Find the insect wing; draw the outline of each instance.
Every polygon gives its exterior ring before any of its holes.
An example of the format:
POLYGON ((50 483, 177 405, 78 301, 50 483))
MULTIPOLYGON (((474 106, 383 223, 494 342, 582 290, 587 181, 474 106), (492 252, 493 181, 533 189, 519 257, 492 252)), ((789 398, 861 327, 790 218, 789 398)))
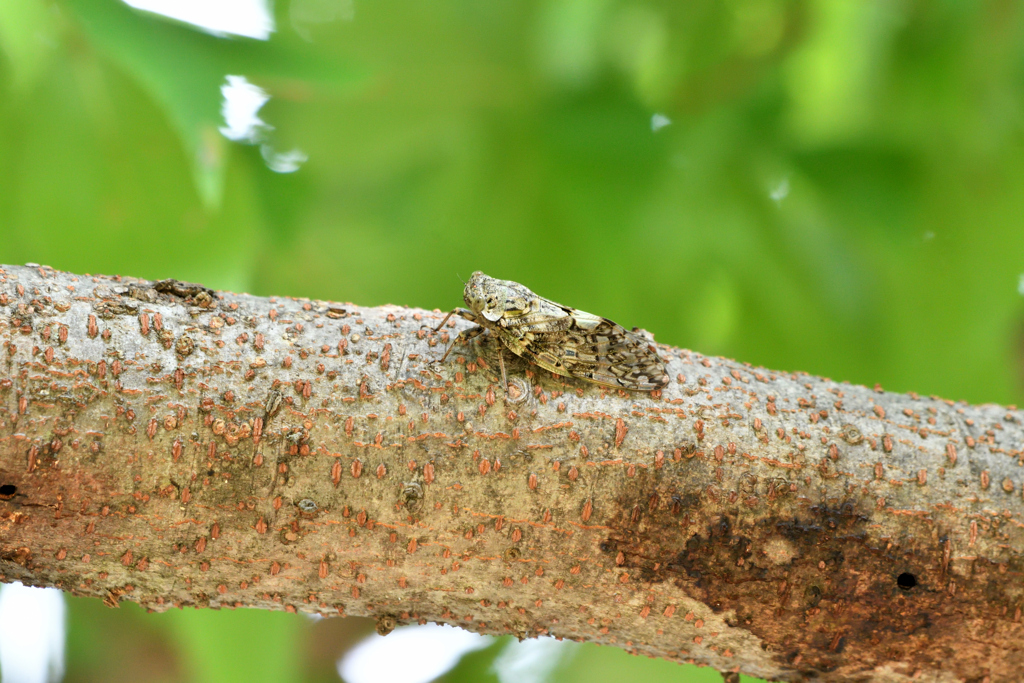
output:
POLYGON ((573 325, 574 310, 540 297, 535 297, 529 304, 525 310, 507 309, 502 316, 499 325, 524 333, 535 332, 554 332, 566 330, 573 325))
POLYGON ((574 324, 570 329, 550 334, 534 330, 532 340, 523 346, 523 354, 538 365, 556 373, 569 375, 607 386, 640 391, 652 391, 666 386, 669 381, 663 362, 652 349, 649 341, 604 318, 581 311, 572 310, 571 314, 574 324))

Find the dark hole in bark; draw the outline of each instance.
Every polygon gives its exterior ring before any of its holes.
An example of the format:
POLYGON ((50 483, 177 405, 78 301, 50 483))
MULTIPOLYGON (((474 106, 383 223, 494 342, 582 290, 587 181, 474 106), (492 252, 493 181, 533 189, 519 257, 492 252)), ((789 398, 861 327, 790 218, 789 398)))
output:
POLYGON ((4 484, 0 486, 0 500, 8 500, 12 498, 17 491, 17 487, 12 484, 4 484))
POLYGON ((908 572, 903 572, 897 578, 897 583, 898 587, 904 590, 909 590, 917 585, 917 580, 915 576, 908 572))

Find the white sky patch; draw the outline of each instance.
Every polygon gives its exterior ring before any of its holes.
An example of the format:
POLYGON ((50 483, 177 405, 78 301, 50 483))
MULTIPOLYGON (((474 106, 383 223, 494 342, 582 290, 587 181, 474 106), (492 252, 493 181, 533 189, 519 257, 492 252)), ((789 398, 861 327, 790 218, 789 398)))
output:
POLYGON ((657 132, 663 128, 671 124, 673 122, 666 116, 659 113, 654 113, 651 118, 650 124, 652 132, 657 132))
POLYGON ((60 681, 64 674, 65 606, 63 595, 58 589, 25 587, 19 581, 0 587, 0 668, 5 682, 18 683, 46 683, 60 681))
POLYGON ((308 156, 300 150, 296 149, 280 153, 274 151, 270 145, 266 144, 261 145, 261 153, 268 167, 273 171, 279 173, 292 173, 296 171, 308 160, 308 156))
POLYGON ((435 625, 423 625, 398 628, 385 637, 373 634, 347 653, 338 663, 338 672, 347 683, 427 683, 452 668, 465 653, 485 647, 492 642, 491 638, 449 626, 435 625))
POLYGON ((790 194, 790 182, 788 177, 784 177, 770 192, 770 198, 778 204, 779 204, 790 194))
POLYGON ((220 88, 224 99, 221 110, 226 125, 219 128, 220 133, 232 141, 248 144, 259 144, 261 153, 267 166, 273 171, 279 173, 291 173, 297 171, 308 159, 308 155, 300 150, 296 149, 285 152, 276 152, 267 140, 274 127, 259 118, 259 110, 270 100, 270 96, 260 87, 249 82, 244 76, 228 75, 226 79, 227 83, 220 88))
POLYGON ((1024 272, 1019 277, 1018 286, 1017 290, 1020 295, 1024 296, 1024 272))
POLYGON ((218 36, 235 35, 267 40, 271 33, 275 31, 275 24, 268 0, 123 0, 131 7, 161 15, 190 24, 218 36))
POLYGON ((220 132, 228 139, 239 142, 255 143, 261 140, 265 134, 274 128, 261 120, 258 115, 259 109, 271 98, 263 89, 247 81, 244 76, 228 75, 226 85, 221 86, 221 91, 224 98, 221 111, 227 125, 219 128, 220 132))
POLYGON ((513 642, 503 650, 494 663, 494 669, 501 683, 544 683, 563 658, 574 656, 578 644, 570 642, 561 642, 552 637, 534 638, 518 642, 513 642))

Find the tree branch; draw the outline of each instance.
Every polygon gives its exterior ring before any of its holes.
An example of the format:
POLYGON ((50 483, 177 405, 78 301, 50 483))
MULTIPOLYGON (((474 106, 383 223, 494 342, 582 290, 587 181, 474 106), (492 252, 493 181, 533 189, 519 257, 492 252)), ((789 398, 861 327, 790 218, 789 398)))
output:
POLYGON ((663 346, 673 382, 662 392, 631 395, 557 377, 505 354, 512 388, 506 397, 497 380, 495 339, 458 349, 444 365, 434 363, 454 334, 431 332, 437 312, 218 293, 181 283, 70 275, 42 267, 0 268, 0 577, 163 610, 173 606, 238 606, 375 617, 384 632, 397 623, 438 621, 489 634, 555 635, 772 679, 877 680, 1014 680, 1024 665, 1021 620, 1024 534, 1021 412, 889 393, 802 374, 777 373, 663 346))

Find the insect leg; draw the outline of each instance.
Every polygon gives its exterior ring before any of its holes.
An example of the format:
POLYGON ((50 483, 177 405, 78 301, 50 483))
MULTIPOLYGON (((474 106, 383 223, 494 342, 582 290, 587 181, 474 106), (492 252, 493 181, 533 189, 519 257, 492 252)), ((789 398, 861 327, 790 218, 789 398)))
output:
POLYGON ((472 322, 478 322, 477 315, 468 309, 462 308, 455 308, 447 314, 438 326, 433 329, 434 332, 438 332, 453 315, 458 315, 472 322))
POLYGON ((506 396, 508 395, 508 384, 507 379, 506 372, 503 360, 503 350, 499 344, 498 352, 499 362, 502 378, 502 382, 503 386, 506 396))
POLYGON ((483 333, 485 328, 478 326, 460 332, 459 334, 448 348, 442 357, 439 362, 443 362, 454 348, 457 345, 471 340, 483 333))

